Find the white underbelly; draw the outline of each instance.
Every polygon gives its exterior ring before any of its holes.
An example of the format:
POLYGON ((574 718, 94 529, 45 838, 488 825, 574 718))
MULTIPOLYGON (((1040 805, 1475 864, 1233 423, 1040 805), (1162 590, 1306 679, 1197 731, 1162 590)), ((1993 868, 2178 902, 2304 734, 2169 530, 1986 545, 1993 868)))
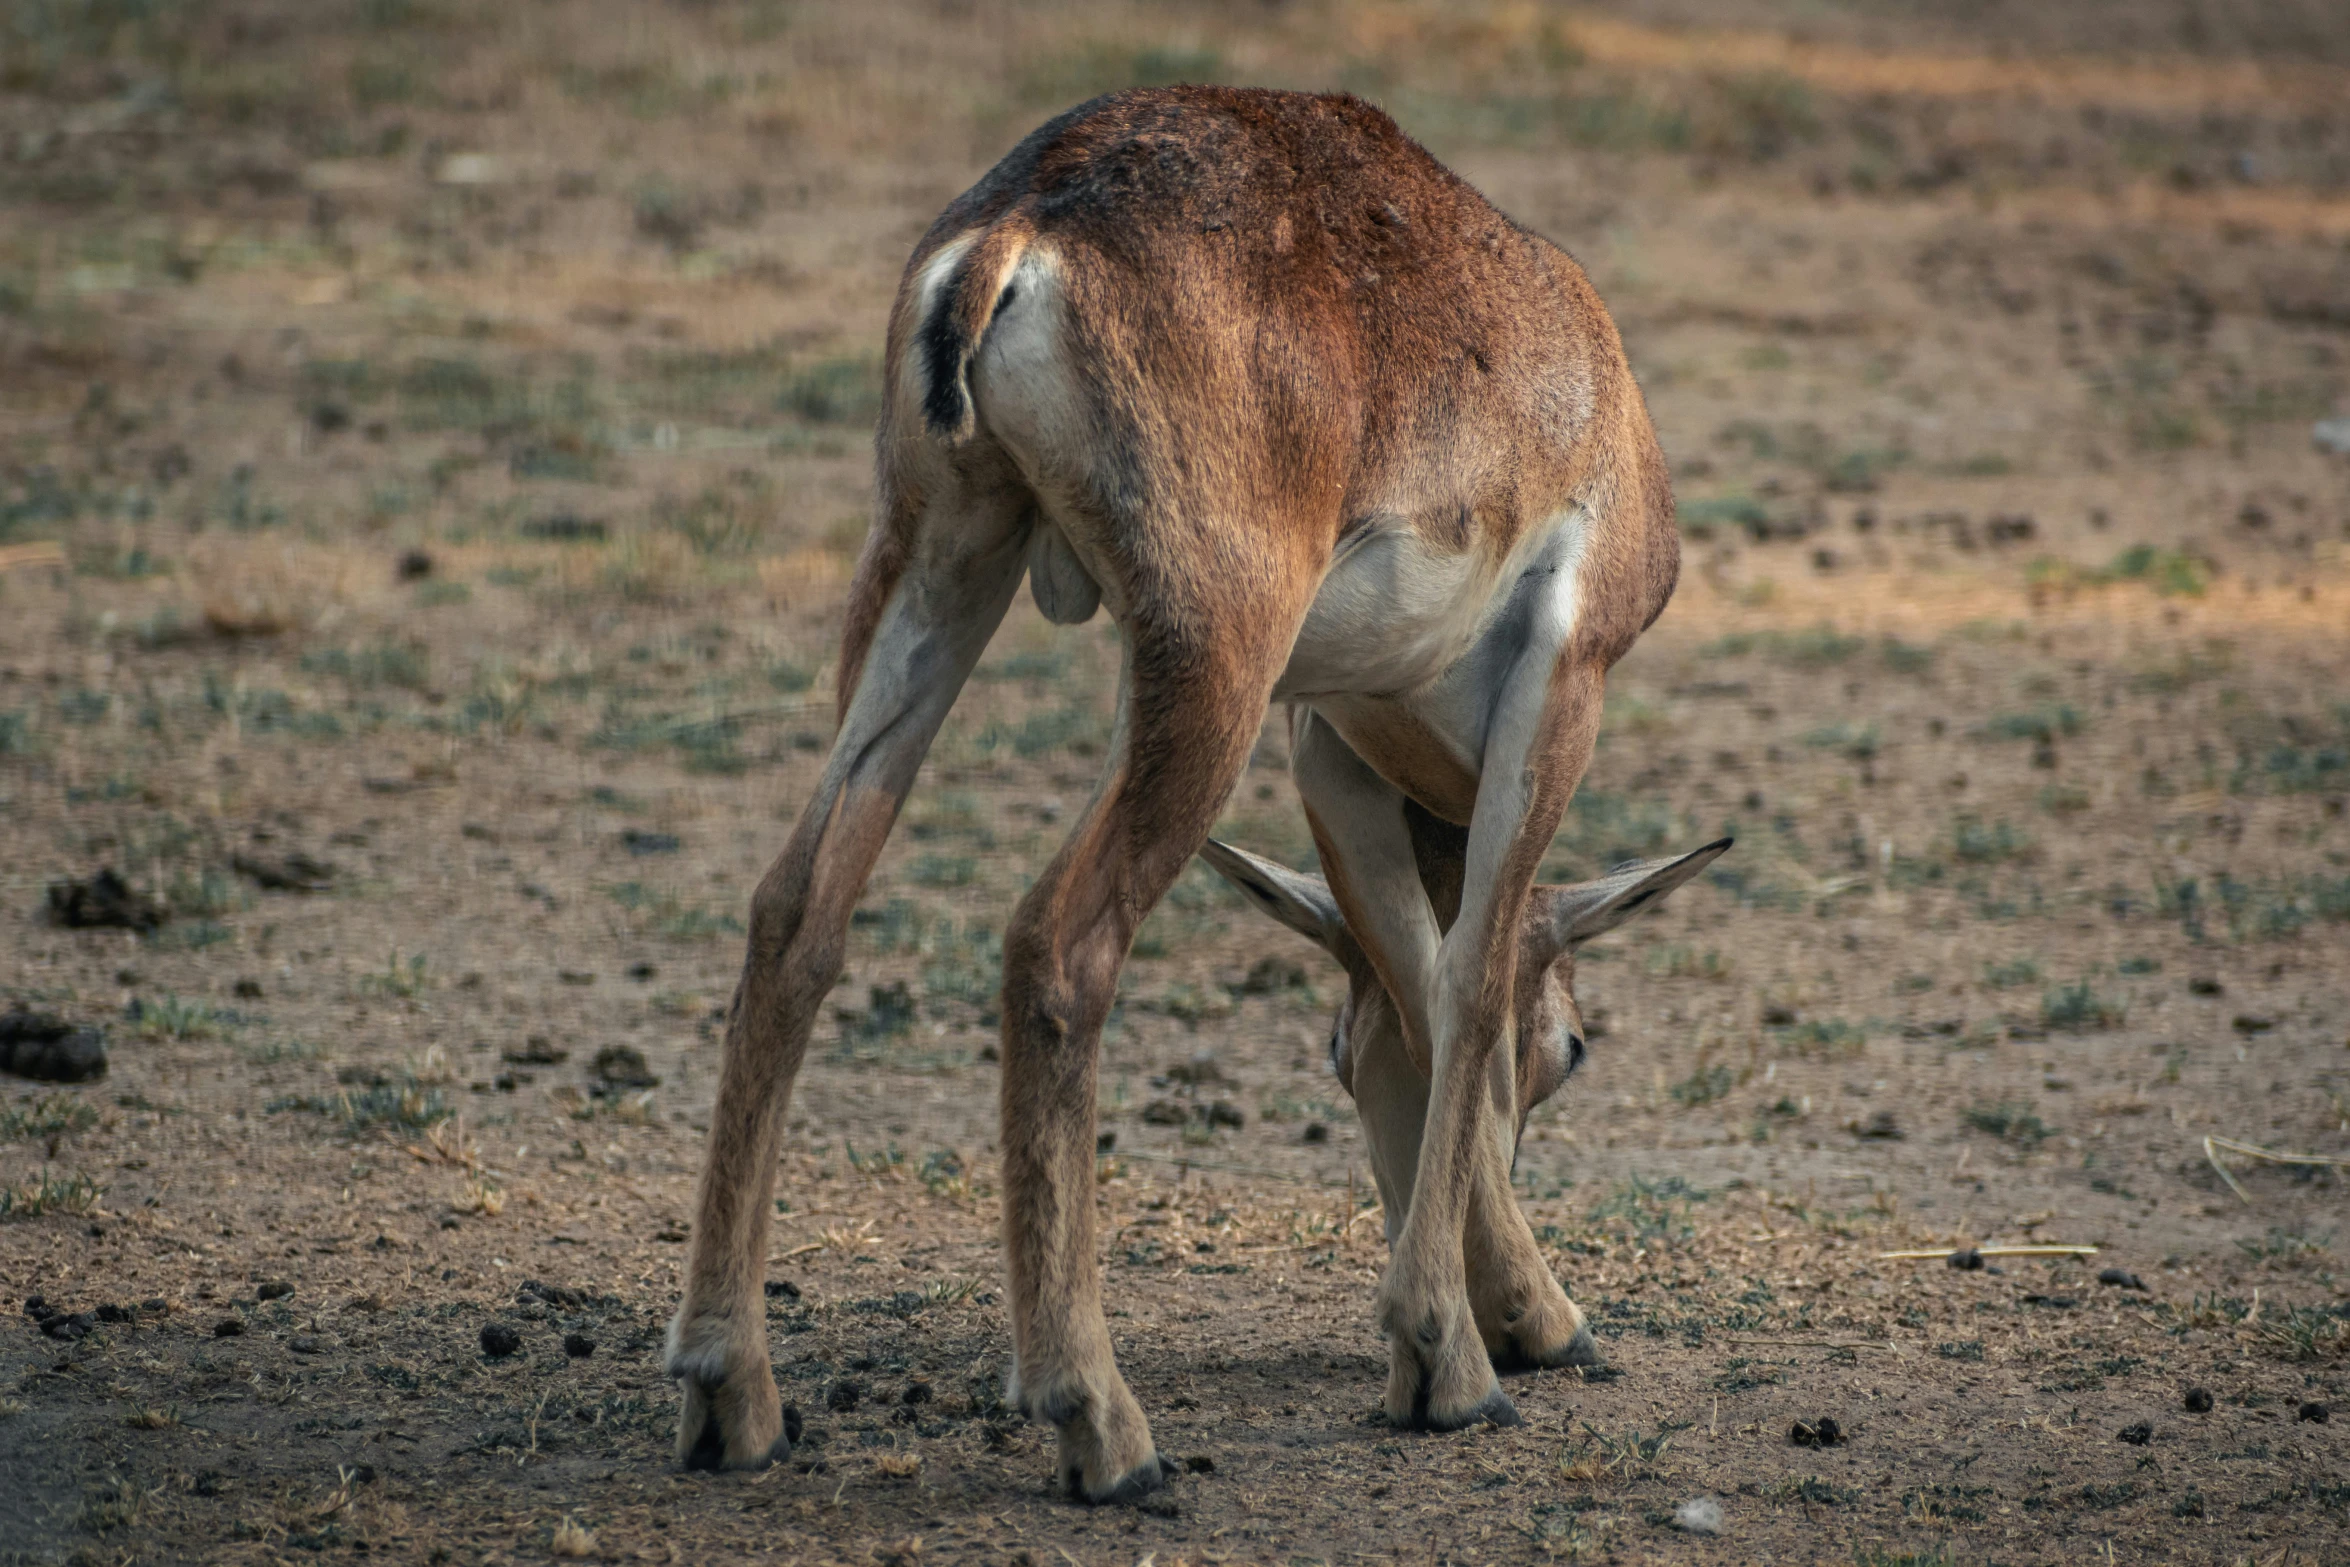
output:
POLYGON ((1324 580, 1275 692, 1276 699, 1303 703, 1325 716, 1366 762, 1430 808, 1453 818, 1480 775, 1496 699, 1513 669, 1527 656, 1553 660, 1563 631, 1572 626, 1584 520, 1577 510, 1530 531, 1499 569, 1480 569, 1475 556, 1436 555, 1409 535, 1373 539, 1342 556, 1324 580))
POLYGON ((1520 634, 1524 614, 1512 614, 1531 595, 1570 587, 1585 532, 1579 509, 1532 527, 1499 563, 1477 549, 1456 554, 1432 550, 1405 527, 1377 528, 1341 551, 1317 591, 1275 691, 1276 699, 1309 701, 1323 695, 1403 695, 1440 683, 1465 660, 1487 664, 1496 650, 1479 644, 1520 634))

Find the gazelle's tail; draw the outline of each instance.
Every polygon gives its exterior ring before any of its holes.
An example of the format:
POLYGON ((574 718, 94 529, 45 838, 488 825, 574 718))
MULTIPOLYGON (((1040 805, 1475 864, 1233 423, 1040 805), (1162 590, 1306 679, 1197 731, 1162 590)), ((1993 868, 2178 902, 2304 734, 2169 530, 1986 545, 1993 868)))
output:
POLYGON ((937 288, 918 330, 925 423, 932 434, 954 445, 968 439, 975 429, 975 416, 969 385, 969 366, 993 316, 1006 299, 1007 283, 1035 233, 1031 217, 1024 207, 1013 207, 965 248, 943 285, 937 288))

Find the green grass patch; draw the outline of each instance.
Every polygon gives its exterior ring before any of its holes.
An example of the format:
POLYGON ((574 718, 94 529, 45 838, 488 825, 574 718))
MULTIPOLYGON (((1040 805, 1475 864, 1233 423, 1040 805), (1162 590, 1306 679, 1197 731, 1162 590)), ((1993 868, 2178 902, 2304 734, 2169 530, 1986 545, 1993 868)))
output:
POLYGON ((1832 751, 1852 761, 1868 761, 1878 753, 1881 741, 1878 726, 1872 723, 1858 725, 1848 722, 1839 722, 1812 730, 1803 736, 1803 742, 1807 747, 1832 751))
POLYGON ((1755 537, 1763 537, 1774 531, 1775 519, 1770 509, 1749 494, 1736 493, 1717 497, 1695 498, 1680 502, 1675 509, 1680 532, 1690 539, 1701 542, 1711 542, 1724 527, 1740 529, 1755 537))
POLYGON ((335 677, 360 690, 386 686, 413 691, 427 690, 431 683, 428 649, 421 643, 388 640, 366 645, 323 649, 303 654, 299 665, 304 672, 335 677))
POLYGON ((2090 981, 2084 979, 2068 985, 2059 985, 2044 992, 2041 1010, 2042 1022, 2046 1027, 2073 1032, 2108 1029, 2118 1026, 2127 1015, 2124 1003, 2099 995, 2090 981))
POLYGON ((2135 583, 2145 585, 2161 596, 2202 597, 2216 574, 2211 564, 2198 556, 2141 543, 2121 551, 2105 567, 2084 567, 2053 557, 2041 557, 2027 566, 2027 580, 2034 586, 2061 589, 2135 583))
POLYGON ((1798 632, 1767 631, 1733 633, 1700 648, 1701 657, 1726 658, 1760 654, 1794 667, 1816 669, 1844 663, 1866 649, 1867 638, 1841 632, 1824 623, 1798 632))
POLYGON ((1714 1065, 1699 1068, 1687 1078, 1672 1085, 1669 1091, 1675 1101, 1688 1108, 1697 1108, 1729 1096, 1736 1086, 1736 1075, 1728 1066, 1714 1065))
POLYGON ((1636 1247, 1657 1247, 1686 1241, 1696 1234, 1690 1215, 1693 1207, 1710 1199, 1711 1192, 1671 1175, 1655 1182, 1636 1174, 1618 1185, 1589 1212, 1590 1226, 1636 1247))
POLYGON ((234 1012, 217 1008, 199 999, 184 999, 175 994, 168 993, 160 997, 134 999, 130 1020, 141 1038, 189 1040, 217 1038, 231 1031, 242 1019, 234 1012))
POLYGON ((2008 962, 1986 965, 1985 982, 1992 989, 2004 989, 2036 984, 2040 982, 2042 974, 2039 964, 2031 958, 2019 958, 2008 962))
POLYGON ((44 1169, 38 1177, 26 1183, 0 1186, 0 1221, 37 1218, 54 1213, 83 1214, 91 1210, 107 1189, 84 1174, 56 1175, 44 1169))
POLYGON ((0 758, 29 758, 38 754, 40 749, 30 715, 23 709, 0 711, 0 758))
POLYGON ((990 721, 975 742, 982 753, 1008 749, 1021 759, 1034 759, 1065 750, 1079 756, 1097 756, 1107 742, 1108 728, 1089 708, 1073 705, 1058 709, 1032 713, 1014 723, 990 721))
POLYGON ((878 419, 882 398, 882 377, 878 361, 867 357, 845 357, 822 360, 791 372, 778 393, 778 410, 810 423, 837 425, 870 425, 878 419))
POLYGON ((1736 968, 1735 962, 1714 949, 1699 950, 1687 944, 1669 943, 1650 950, 1644 964, 1647 973, 1653 977, 1725 980, 1732 977, 1736 968))
POLYGON ((1770 1032, 1782 1047, 1796 1055, 1806 1057, 1844 1058, 1859 1055, 1870 1038, 1867 1026, 1840 1019, 1811 1019, 1771 1028, 1770 1032))
POLYGON ((361 994, 396 999, 413 999, 432 985, 427 954, 411 953, 404 961, 395 947, 389 954, 382 969, 361 974, 357 988, 361 994))
POLYGON ((1963 1121, 1967 1126, 2002 1140, 2026 1147, 2034 1147, 2054 1133, 2052 1129, 2026 1106, 2007 1102, 1973 1106, 1963 1113, 1963 1121))
POLYGON ((0 1109, 0 1142, 39 1140, 74 1135, 96 1126, 100 1117, 95 1108, 70 1094, 54 1093, 37 1098, 27 1097, 0 1109))
POLYGON ((2003 820, 1986 823, 1977 817, 1961 816, 1952 825, 1950 856, 1960 863, 1982 865, 2005 863, 2023 858, 2032 850, 2034 840, 2026 833, 2003 820))
POLYGON ((678 942, 709 941, 725 935, 743 935, 745 928, 733 915, 714 913, 697 904, 686 904, 677 894, 633 880, 606 886, 603 890, 611 900, 638 917, 644 929, 665 939, 678 942))
POLYGON ((1976 733, 1986 738, 2005 740, 2024 740, 2047 743, 2081 734, 2087 722, 2076 708, 2062 704, 2053 704, 2024 711, 1998 714, 1980 727, 1976 733))
POLYGON ((456 1113, 441 1086, 419 1080, 412 1074, 404 1073, 381 1082, 347 1087, 331 1095, 283 1096, 265 1104, 266 1114, 300 1111, 324 1116, 337 1123, 341 1131, 352 1136, 372 1131, 423 1132, 456 1113))
POLYGON ((1626 860, 1657 856, 1691 828, 1675 815, 1669 802, 1650 794, 1625 794, 1587 787, 1578 791, 1539 875, 1546 881, 1571 881, 1626 860))

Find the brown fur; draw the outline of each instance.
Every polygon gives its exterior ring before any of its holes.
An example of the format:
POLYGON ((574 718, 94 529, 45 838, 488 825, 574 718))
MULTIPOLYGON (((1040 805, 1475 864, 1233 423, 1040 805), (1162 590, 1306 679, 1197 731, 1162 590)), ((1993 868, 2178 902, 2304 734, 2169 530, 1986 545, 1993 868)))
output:
MULTIPOLYGON (((1538 1358, 1565 1354, 1581 1320, 1548 1276, 1511 1198, 1496 1124, 1534 1077, 1509 1050, 1515 1010, 1537 1002, 1516 981, 1533 870, 1590 755, 1604 670, 1663 608, 1678 567, 1670 495, 1661 457, 1614 328, 1573 260, 1512 223, 1359 99, 1182 87, 1101 98, 1040 127, 944 212, 913 252, 890 320, 875 525, 859 564, 843 634, 841 732, 821 786, 755 897, 669 1367, 687 1385, 679 1457, 735 1467, 766 1462, 781 1429, 759 1314, 758 1283, 782 1113, 822 996, 839 972, 846 921, 937 725, 1007 603, 1033 530, 1056 526, 1119 620, 1127 649, 1121 748, 1070 838, 1020 903, 1006 935, 1002 1054, 1004 1222, 1020 1404, 1058 1427, 1067 1483, 1090 1500, 1131 1495, 1160 1482, 1147 1424, 1115 1368, 1099 1303, 1091 1182, 1098 1038, 1133 931, 1205 838, 1280 684, 1332 629, 1313 615, 1342 541, 1402 538, 1464 595, 1489 592, 1522 546, 1580 518, 1572 639, 1558 648, 1532 750, 1500 764, 1534 783, 1513 821, 1470 824, 1508 837, 1500 881, 1462 889, 1469 836, 1418 825, 1471 973, 1439 1035, 1421 1182, 1381 1307, 1396 1346, 1390 1412, 1443 1427, 1498 1411, 1480 1330, 1513 1332, 1538 1358), (1014 366, 990 358, 999 342, 1046 355, 1014 366)), ((1405 703, 1365 692, 1354 740, 1431 818, 1467 819, 1480 777, 1405 703)))

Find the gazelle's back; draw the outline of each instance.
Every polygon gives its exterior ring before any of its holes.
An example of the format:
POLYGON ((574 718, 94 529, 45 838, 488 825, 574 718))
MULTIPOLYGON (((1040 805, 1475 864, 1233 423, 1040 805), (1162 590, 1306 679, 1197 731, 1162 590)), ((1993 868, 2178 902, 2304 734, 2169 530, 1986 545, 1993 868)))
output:
POLYGON ((1116 555, 1138 528, 1305 528, 1334 556, 1386 534, 1406 550, 1421 592, 1446 599, 1428 645, 1459 651, 1451 623, 1473 621, 1542 528, 1578 508, 1609 523, 1596 560, 1658 584, 1598 629, 1611 644, 1628 644, 1669 594, 1676 556, 1661 460, 1617 335, 1581 270, 1563 251, 1512 223, 1371 105, 1350 96, 1182 86, 1098 98, 1039 128, 939 218, 911 258, 893 330, 927 378, 922 414, 933 430, 972 434, 979 422, 951 385, 956 364, 969 365, 968 392, 1117 611, 1116 555))

